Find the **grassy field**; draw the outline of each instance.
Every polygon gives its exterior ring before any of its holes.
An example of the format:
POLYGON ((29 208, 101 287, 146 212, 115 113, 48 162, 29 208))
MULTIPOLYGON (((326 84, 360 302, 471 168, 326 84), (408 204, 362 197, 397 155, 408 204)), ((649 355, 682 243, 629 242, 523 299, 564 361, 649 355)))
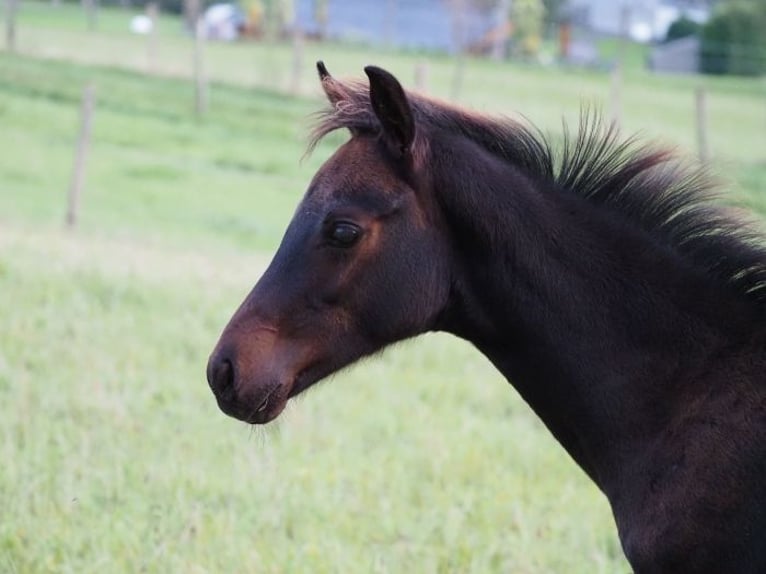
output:
MULTIPOLYGON (((212 46, 206 59, 212 80, 210 113, 201 121, 192 116, 187 42, 171 20, 163 21, 161 77, 144 77, 143 41, 123 32, 125 13, 103 11, 98 32, 83 34, 84 21, 74 9, 53 13, 46 6, 24 3, 19 32, 21 55, 0 55, 0 412, 0 572, 275 572, 402 572, 627 573, 606 501, 558 446, 506 382, 469 345, 445 336, 431 336, 403 345, 338 376, 295 402, 274 426, 254 430, 220 414, 204 379, 205 362, 222 326, 263 269, 310 176, 339 139, 329 141, 301 163, 308 115, 319 106, 312 70, 307 70, 303 97, 284 96, 290 49, 278 45, 212 46), (96 86, 98 102, 80 227, 75 233, 62 230, 80 94, 88 81, 96 86)), ((510 113, 516 109, 544 127, 555 129, 561 116, 576 117, 579 97, 605 102, 609 83, 606 75, 469 61, 462 101, 482 109, 510 113)), ((766 102, 762 81, 708 80, 715 168, 732 181, 735 197, 766 214, 766 102)), ((694 142, 691 97, 697 79, 654 78, 634 69, 625 76, 625 125, 690 150, 694 142)), ((341 75, 355 74, 373 60, 408 78, 420 56, 322 45, 306 48, 312 59, 322 57, 341 75)), ((447 97, 454 64, 444 58, 430 57, 431 90, 447 97)))
POLYGON ((3 328, 0 362, 0 508, 0 572, 24 572, 625 572, 606 502, 549 437, 532 414, 484 360, 465 345, 446 337, 432 337, 398 348, 317 388, 292 406, 276 426, 252 430, 220 414, 204 382, 204 361, 224 320, 264 262, 259 256, 209 256, 130 242, 0 227, 0 289, 7 304, 0 309, 3 328))
MULTIPOLYGON (((297 92, 308 100, 289 100, 281 95, 292 86, 292 53, 290 45, 252 42, 241 45, 209 44, 205 54, 205 69, 213 84, 210 89, 211 112, 206 123, 230 128, 232 123, 251 129, 238 132, 254 141, 288 129, 298 141, 305 134, 306 115, 318 106, 319 88, 313 63, 322 58, 336 76, 360 76, 364 65, 374 63, 390 69, 407 84, 413 83, 415 66, 425 62, 428 67, 427 91, 438 97, 453 99, 454 60, 443 56, 408 53, 331 43, 308 43, 297 92), (258 89, 251 102, 232 95, 233 87, 258 89), (266 120, 260 113, 265 105, 270 111, 266 120), (272 92, 272 99, 265 98, 264 90, 272 92)), ((716 171, 729 181, 735 198, 766 212, 766 200, 759 183, 766 178, 766 79, 750 80, 722 77, 652 76, 639 66, 643 50, 629 50, 629 65, 623 75, 621 115, 624 133, 638 133, 693 155, 696 151, 694 90, 701 85, 708 93, 709 143, 716 171)), ((173 88, 131 84, 134 93, 114 94, 114 90, 126 91, 128 82, 120 82, 116 73, 106 77, 99 72, 100 98, 117 99, 125 112, 125 100, 145 111, 172 115, 191 134, 193 93, 188 81, 192 72, 191 43, 177 20, 165 16, 159 21, 156 62, 147 63, 147 39, 129 34, 128 24, 132 11, 100 10, 98 31, 86 32, 86 19, 80 7, 66 5, 53 10, 48 3, 23 2, 19 17, 18 52, 41 59, 39 73, 53 62, 63 60, 176 78, 173 88)), ((553 132, 560 130, 562 118, 576 124, 582 103, 600 108, 610 116, 610 79, 606 72, 499 63, 480 59, 469 59, 457 101, 477 109, 497 114, 521 114, 537 125, 553 132)), ((88 69, 77 69, 69 80, 68 95, 73 104, 92 74, 88 69)), ((172 143, 190 145, 170 122, 172 143)), ((275 150, 267 155, 279 163, 295 159, 275 150)), ((259 159, 239 157, 235 163, 246 168, 259 159)), ((604 58, 613 58, 614 45, 604 45, 604 58)), ((300 190, 310 169, 296 174, 300 190)), ((203 142, 202 160, 209 156, 209 142, 203 142)), ((151 145, 167 142, 153 133, 151 145)), ((278 175, 283 164, 274 166, 270 173, 278 175)), ((230 150, 247 149, 230 144, 230 150)), ((293 163, 287 172, 295 173, 293 163)))

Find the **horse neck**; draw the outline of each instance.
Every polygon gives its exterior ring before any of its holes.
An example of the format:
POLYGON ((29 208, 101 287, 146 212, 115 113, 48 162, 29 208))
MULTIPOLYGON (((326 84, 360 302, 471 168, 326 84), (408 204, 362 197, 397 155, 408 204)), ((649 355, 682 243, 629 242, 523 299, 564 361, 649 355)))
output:
POLYGON ((500 159, 477 150, 468 142, 462 150, 452 142, 451 151, 434 170, 434 186, 455 251, 452 301, 440 327, 473 342, 509 380, 578 463, 602 489, 607 489, 622 458, 631 454, 637 442, 666 425, 681 397, 689 394, 681 373, 698 373, 718 349, 731 344, 729 321, 739 313, 721 302, 726 298, 701 275, 645 232, 570 193, 541 189, 532 180, 500 159))

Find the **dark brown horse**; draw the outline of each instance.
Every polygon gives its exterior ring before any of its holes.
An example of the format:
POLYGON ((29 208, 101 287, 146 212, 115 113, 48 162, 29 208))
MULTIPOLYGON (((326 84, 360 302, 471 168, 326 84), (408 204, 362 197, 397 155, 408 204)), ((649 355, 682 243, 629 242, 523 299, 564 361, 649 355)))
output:
POLYGON ((507 377, 559 441, 610 500, 625 553, 637 573, 766 573, 766 247, 752 227, 711 201, 708 180, 700 170, 685 168, 666 152, 619 140, 612 130, 585 116, 576 136, 565 136, 557 153, 540 133, 512 121, 492 119, 405 92, 393 75, 373 66, 365 69, 370 83, 342 83, 332 78, 320 62, 317 69, 332 107, 321 116, 313 143, 332 130, 347 128, 351 136, 315 175, 269 268, 231 319, 210 359, 207 378, 223 412, 258 425, 274 420, 291 398, 330 374, 394 342, 428 331, 448 331, 473 343, 507 377))

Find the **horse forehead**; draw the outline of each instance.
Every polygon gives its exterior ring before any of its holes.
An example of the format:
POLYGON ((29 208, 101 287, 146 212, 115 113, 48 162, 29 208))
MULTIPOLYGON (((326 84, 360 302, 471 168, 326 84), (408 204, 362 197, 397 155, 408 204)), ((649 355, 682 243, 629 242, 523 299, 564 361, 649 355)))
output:
POLYGON ((340 147, 326 163, 320 168, 315 177, 310 194, 318 199, 322 197, 350 194, 360 190, 393 193, 401 188, 402 183, 393 169, 388 163, 378 146, 376 141, 370 138, 354 137, 340 147))

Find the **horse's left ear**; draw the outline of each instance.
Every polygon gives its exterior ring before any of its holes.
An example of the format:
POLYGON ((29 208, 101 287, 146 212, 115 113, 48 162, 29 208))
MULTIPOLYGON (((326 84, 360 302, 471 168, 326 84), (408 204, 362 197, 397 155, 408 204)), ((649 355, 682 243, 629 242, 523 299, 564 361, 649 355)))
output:
POLYGON ((337 106, 342 101, 348 100, 349 96, 346 88, 344 85, 333 78, 327 69, 323 61, 318 61, 316 65, 322 88, 326 95, 329 101, 333 106, 337 106))
POLYGON ((394 152, 403 156, 409 152, 415 135, 415 126, 412 111, 406 95, 398 80, 390 73, 380 68, 373 66, 368 66, 364 69, 369 79, 370 89, 370 98, 373 109, 381 125, 385 139, 394 152))

